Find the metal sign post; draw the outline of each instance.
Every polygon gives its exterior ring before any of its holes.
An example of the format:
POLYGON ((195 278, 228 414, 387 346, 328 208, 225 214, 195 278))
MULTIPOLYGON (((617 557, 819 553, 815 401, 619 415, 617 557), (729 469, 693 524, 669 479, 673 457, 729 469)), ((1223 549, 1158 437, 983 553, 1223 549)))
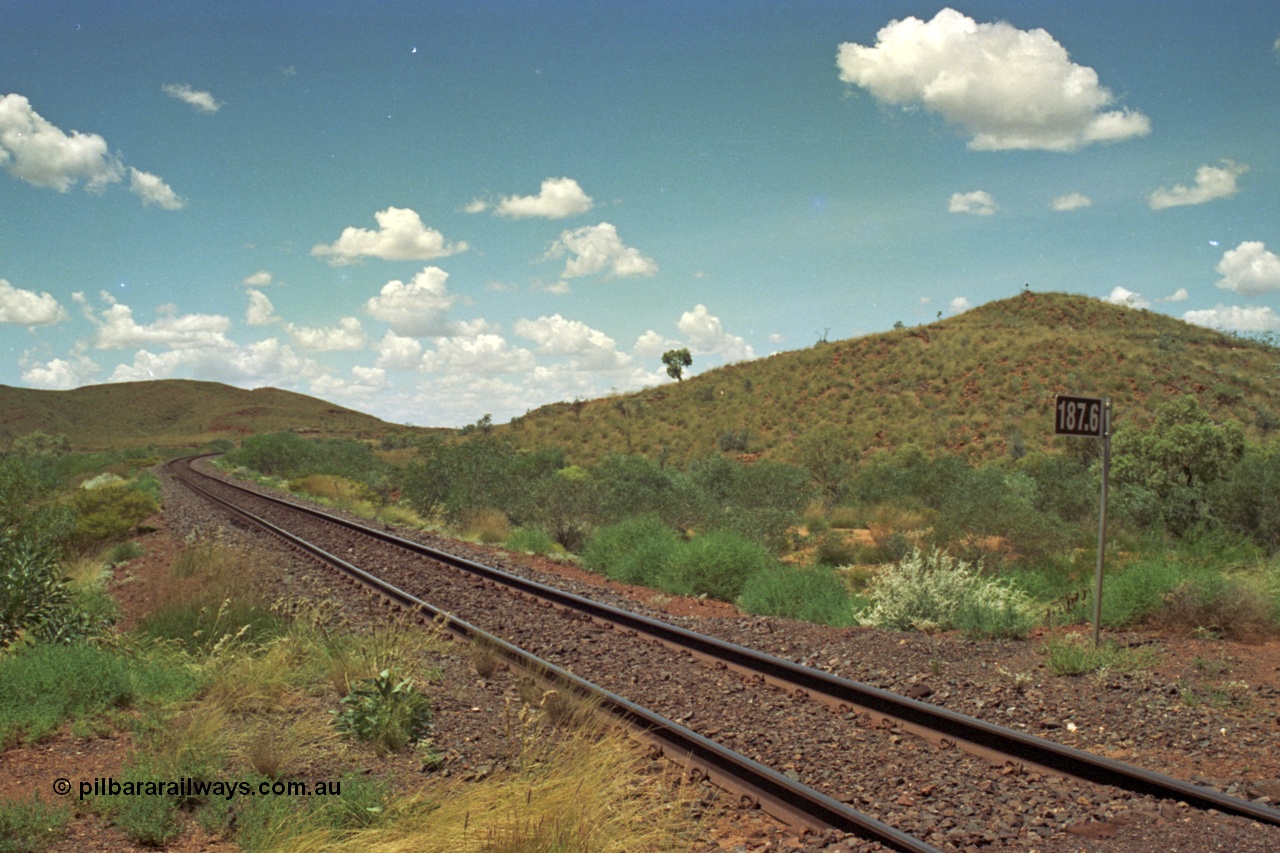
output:
POLYGON ((1055 400, 1055 434, 1096 437, 1102 440, 1102 470, 1093 620, 1093 641, 1096 648, 1100 643, 1101 604, 1104 562, 1107 503, 1110 461, 1110 446, 1112 403, 1109 397, 1103 399, 1059 396, 1055 400))

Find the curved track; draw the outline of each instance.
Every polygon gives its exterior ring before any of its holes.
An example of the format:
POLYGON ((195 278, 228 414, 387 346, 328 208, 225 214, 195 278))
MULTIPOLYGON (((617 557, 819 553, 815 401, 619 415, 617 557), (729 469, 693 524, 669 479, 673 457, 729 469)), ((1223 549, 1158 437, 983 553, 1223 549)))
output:
MULTIPOLYGON (((285 511, 340 530, 339 538, 370 537, 407 553, 459 569, 486 585, 500 585, 526 599, 568 614, 591 625, 643 638, 741 675, 750 683, 771 685, 787 691, 797 700, 813 699, 864 728, 914 733, 943 749, 954 747, 1016 769, 1021 774, 1067 776, 1149 797, 1178 801, 1280 827, 1280 811, 910 699, 590 600, 307 507, 263 495, 202 474, 190 468, 190 460, 177 460, 171 468, 179 479, 231 510, 246 514, 233 505, 252 500, 260 510, 249 514, 255 522, 281 535, 405 607, 426 607, 417 597, 290 534, 258 515, 285 511)), ((609 691, 601 692, 604 707, 631 727, 658 741, 669 756, 682 756, 692 772, 705 774, 789 823, 811 828, 834 827, 905 851, 936 849, 846 805, 609 691)), ((534 658, 502 640, 486 639, 516 664, 541 670, 576 690, 589 693, 593 686, 547 661, 534 658)), ((468 637, 489 636, 474 626, 452 618, 453 629, 468 637)))

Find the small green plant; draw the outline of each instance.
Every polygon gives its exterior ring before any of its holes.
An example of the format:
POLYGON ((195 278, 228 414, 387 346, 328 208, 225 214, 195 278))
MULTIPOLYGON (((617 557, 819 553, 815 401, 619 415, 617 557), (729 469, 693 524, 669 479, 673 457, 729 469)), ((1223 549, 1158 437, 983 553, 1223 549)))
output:
POLYGON ((1147 648, 1132 649, 1118 646, 1109 641, 1095 647, 1091 641, 1081 635, 1069 635, 1062 637, 1054 636, 1047 639, 1040 651, 1046 655, 1046 664, 1052 673, 1063 676, 1076 676, 1104 670, 1134 671, 1150 667, 1156 662, 1157 654, 1153 649, 1147 648))
POLYGON ((30 539, 16 541, 4 531, 0 529, 0 649, 13 643, 22 632, 36 627, 69 608, 71 596, 54 548, 30 539))
POLYGON ((0 853, 36 853, 63 837, 70 812, 66 806, 48 806, 36 796, 25 800, 8 800, 0 802, 0 853))
POLYGON ((117 544, 111 548, 108 552, 105 560, 108 565, 115 566, 121 565, 132 559, 143 556, 145 552, 143 548, 135 542, 130 541, 117 544))
POLYGON ((376 677, 363 680, 362 684, 341 700, 344 709, 334 712, 338 729, 360 740, 371 742, 379 754, 394 753, 427 733, 433 717, 429 697, 414 690, 412 677, 393 682, 389 670, 384 669, 376 677))
POLYGON ((746 582, 739 602, 746 612, 761 615, 771 615, 837 626, 856 624, 848 593, 842 581, 831 571, 823 568, 801 569, 781 566, 775 569, 756 572, 746 582))

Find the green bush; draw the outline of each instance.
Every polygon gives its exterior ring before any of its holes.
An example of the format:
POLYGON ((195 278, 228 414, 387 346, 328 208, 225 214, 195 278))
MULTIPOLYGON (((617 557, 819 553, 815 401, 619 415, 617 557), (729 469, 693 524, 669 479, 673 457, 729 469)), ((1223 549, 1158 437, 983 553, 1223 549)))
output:
POLYGON ((0 529, 0 649, 13 643, 23 631, 34 629, 70 607, 71 597, 58 559, 50 546, 28 540, 16 541, 6 532, 0 529))
POLYGON ((680 544, 679 536, 654 515, 645 515, 595 530, 588 539, 582 553, 582 564, 588 569, 624 583, 656 587, 666 573, 673 555, 680 544))
POLYGON ((72 506, 76 514, 74 540, 79 547, 87 549, 99 543, 111 542, 126 537, 140 521, 159 511, 159 504, 153 497, 130 486, 121 484, 78 490, 72 500, 72 506))
POLYGON ((832 572, 825 569, 802 569, 780 566, 774 569, 759 571, 749 577, 744 585, 739 603, 748 613, 783 617, 836 626, 847 626, 855 623, 851 601, 843 582, 832 572))
POLYGON ((180 641, 191 653, 200 654, 208 651, 225 638, 232 637, 247 643, 259 643, 284 634, 288 628, 288 621, 256 601, 231 598, 220 603, 206 598, 181 601, 154 609, 141 620, 137 630, 142 635, 158 639, 180 641))
POLYGON ((395 682, 391 679, 389 670, 383 670, 376 677, 363 680, 361 685, 342 699, 343 710, 334 712, 338 729, 360 740, 371 742, 380 754, 395 753, 409 743, 418 739, 429 731, 432 718, 432 708, 427 696, 414 690, 412 677, 395 682))
POLYGON ((698 536, 676 549, 673 560, 660 580, 660 585, 664 590, 678 595, 701 596, 733 602, 741 594, 747 579, 756 573, 776 569, 777 561, 763 546, 729 530, 714 530, 698 536))
POLYGON ((0 853, 37 853, 53 842, 60 840, 65 833, 66 824, 70 816, 70 808, 66 806, 52 806, 44 804, 37 795, 25 800, 12 799, 0 802, 0 853))
POLYGON ((1024 593, 996 579, 984 576, 975 565, 957 560, 936 549, 927 555, 916 549, 902 561, 879 572, 871 579, 868 590, 874 605, 859 618, 865 624, 896 630, 941 630, 960 629, 977 636, 1024 636, 1037 621, 1033 603, 1024 593))
POLYGON ((506 541, 505 546, 510 550, 540 555, 550 554, 554 549, 555 543, 549 535, 540 529, 532 527, 520 527, 513 531, 506 541))
POLYGON ((196 687, 196 679, 187 669, 159 660, 135 658, 97 646, 76 643, 68 645, 37 644, 0 658, 0 747, 18 742, 38 740, 52 734, 68 719, 94 716, 111 708, 126 707, 147 696, 178 698, 192 694, 196 687))

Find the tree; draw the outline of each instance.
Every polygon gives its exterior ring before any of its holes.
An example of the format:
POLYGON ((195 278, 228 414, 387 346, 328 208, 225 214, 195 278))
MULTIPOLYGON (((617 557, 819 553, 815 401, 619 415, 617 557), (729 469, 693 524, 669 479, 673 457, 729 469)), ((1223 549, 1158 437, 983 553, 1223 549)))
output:
POLYGON ((676 350, 669 350, 662 355, 662 361, 666 366, 667 374, 678 381, 682 381, 683 369, 692 365, 691 355, 687 347, 676 350))

